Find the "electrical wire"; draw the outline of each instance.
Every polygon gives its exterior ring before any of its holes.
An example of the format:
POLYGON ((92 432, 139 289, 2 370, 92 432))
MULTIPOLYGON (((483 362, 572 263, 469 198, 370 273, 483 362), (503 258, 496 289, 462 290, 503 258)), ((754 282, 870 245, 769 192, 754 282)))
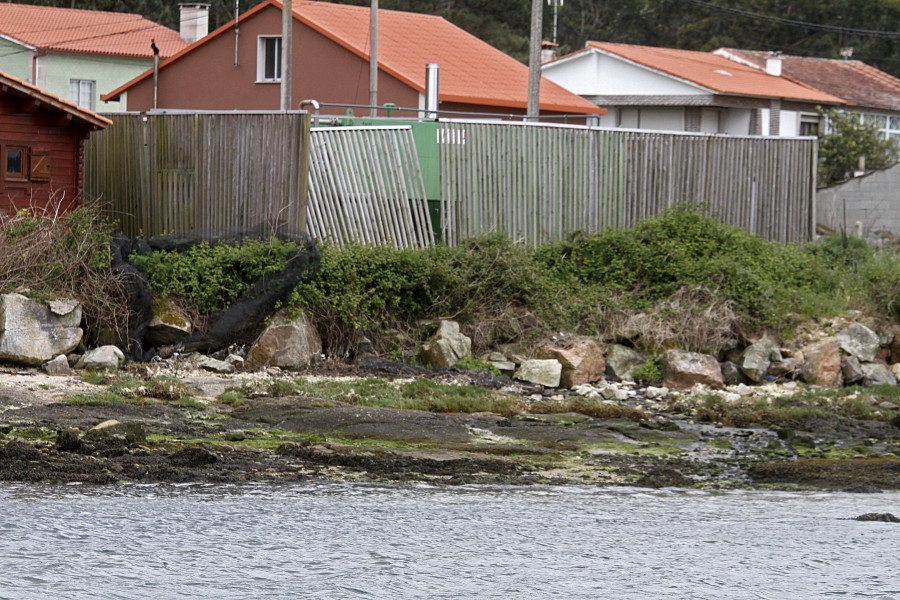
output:
POLYGON ((900 39, 900 32, 852 28, 821 24, 757 13, 736 8, 723 6, 702 0, 685 0, 688 2, 711 9, 750 18, 808 29, 868 37, 891 39, 900 39))

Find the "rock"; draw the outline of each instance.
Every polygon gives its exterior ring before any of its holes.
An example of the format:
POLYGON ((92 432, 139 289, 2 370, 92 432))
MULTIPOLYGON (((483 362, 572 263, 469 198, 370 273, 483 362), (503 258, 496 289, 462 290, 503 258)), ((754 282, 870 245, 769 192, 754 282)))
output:
POLYGON ((119 435, 124 437, 129 444, 142 443, 146 443, 146 434, 142 426, 137 423, 123 423, 114 419, 110 419, 99 424, 93 427, 85 433, 84 438, 90 440, 119 435))
POLYGON ((742 383, 735 386, 731 391, 738 394, 739 396, 744 397, 749 396, 753 394, 753 389, 742 383))
POLYGON ((758 383, 762 380, 767 373, 770 365, 773 361, 782 361, 782 356, 777 345, 770 337, 766 335, 746 348, 742 354, 739 366, 742 372, 752 381, 758 383))
POLYGON ((562 370, 562 364, 558 361, 554 359, 534 359, 525 361, 514 374, 514 378, 519 380, 537 384, 547 387, 559 387, 562 370))
POLYGON ((856 517, 855 520, 860 521, 872 521, 883 522, 900 523, 900 518, 897 517, 890 513, 866 513, 856 517))
POLYGON ((736 385, 741 384, 748 379, 747 378, 736 363, 732 361, 725 361, 720 364, 724 383, 727 385, 736 385))
POLYGON ((172 300, 156 300, 152 306, 153 315, 145 333, 145 342, 151 346, 166 346, 175 344, 192 333, 192 323, 188 314, 172 300))
POLYGON ((862 382, 864 386, 883 385, 897 385, 897 379, 888 367, 881 363, 862 363, 861 368, 863 375, 862 382))
POLYGON ((862 380, 865 375, 861 367, 860 361, 854 356, 840 356, 841 366, 841 374, 845 385, 853 384, 862 380))
POLYGON ((197 446, 187 446, 169 455, 169 460, 174 464, 179 466, 194 467, 198 467, 216 463, 219 457, 214 453, 204 448, 197 446))
POLYGON ((234 365, 230 362, 222 361, 200 354, 195 353, 192 357, 196 362, 199 368, 211 372, 223 374, 233 373, 235 369, 234 365))
POLYGON ((451 367, 471 353, 471 339, 460 333, 459 324, 454 321, 442 320, 436 334, 422 346, 420 353, 420 359, 426 365, 434 367, 451 367))
POLYGON ((889 410, 898 408, 898 405, 888 401, 883 401, 876 404, 880 408, 889 410))
POLYGON ((767 371, 767 375, 774 379, 794 379, 802 366, 801 358, 795 357, 786 357, 779 361, 775 361, 771 363, 767 371))
POLYGON ((52 301, 58 312, 63 310, 64 314, 58 314, 46 303, 39 303, 19 294, 5 294, 0 297, 0 360, 36 366, 48 361, 60 354, 65 354, 74 350, 82 340, 83 332, 79 327, 82 314, 80 305, 76 301, 57 300, 52 301), (71 309, 65 310, 71 303, 75 303, 71 309))
POLYGON ((713 387, 720 388, 724 385, 721 368, 717 360, 709 355, 679 350, 669 350, 663 354, 663 369, 665 386, 671 389, 688 389, 699 383, 713 387))
POLYGON ((46 363, 41 368, 48 374, 54 376, 65 376, 72 375, 74 372, 70 366, 65 355, 61 354, 46 363))
POLYGON ((617 344, 607 348, 605 359, 606 366, 605 371, 607 376, 616 379, 631 379, 635 370, 639 367, 645 364, 648 359, 647 356, 631 348, 617 344))
POLYGON ((840 348, 838 341, 832 338, 826 338, 803 348, 804 361, 799 372, 800 378, 807 383, 823 386, 840 386, 842 381, 841 375, 840 348))
POLYGON ((645 390, 644 394, 647 399, 661 399, 667 397, 669 393, 669 389, 665 387, 648 386, 645 390))
POLYGON ((874 360, 880 347, 880 341, 878 336, 873 330, 859 323, 853 323, 840 331, 835 337, 839 344, 841 349, 850 355, 858 358, 860 362, 870 362, 874 360))
POLYGON ((322 353, 322 341, 316 329, 304 314, 291 320, 285 313, 280 313, 273 318, 272 324, 267 327, 252 346, 245 359, 245 366, 250 369, 271 366, 294 370, 306 368, 318 360, 322 353))
POLYGON ((244 364, 244 358, 236 354, 231 353, 225 358, 225 362, 229 363, 236 369, 243 368, 244 364))
POLYGON ((591 398, 596 398, 600 396, 599 390, 593 386, 589 384, 583 384, 572 387, 572 389, 577 395, 586 397, 591 398))
POLYGON ((111 345, 107 345, 86 352, 77 362, 76 368, 91 370, 116 370, 125 363, 125 356, 119 348, 111 345))
POLYGON ((75 452, 81 449, 82 445, 81 438, 81 432, 76 428, 68 428, 57 431, 57 438, 55 444, 57 450, 64 452, 75 452))
POLYGON ((538 359, 556 359, 561 363, 562 369, 560 385, 567 388, 596 381, 603 378, 606 367, 602 350, 593 339, 586 338, 578 338, 569 343, 563 344, 544 345, 538 354, 538 359))
POLYGON ((489 363, 500 371, 504 375, 511 376, 514 372, 517 364, 508 359, 503 353, 494 351, 495 352, 490 352, 482 356, 482 359, 489 363))
POLYGON ((900 380, 900 363, 895 363, 891 365, 890 369, 893 374, 900 380))

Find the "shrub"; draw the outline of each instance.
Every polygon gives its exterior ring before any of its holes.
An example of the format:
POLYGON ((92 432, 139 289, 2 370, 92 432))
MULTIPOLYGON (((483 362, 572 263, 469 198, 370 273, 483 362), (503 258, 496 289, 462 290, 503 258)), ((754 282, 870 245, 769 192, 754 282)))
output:
POLYGON ((863 122, 858 114, 843 112, 832 109, 827 114, 830 132, 819 135, 819 155, 818 184, 824 186, 843 180, 858 167, 859 157, 865 157, 867 170, 881 168, 897 160, 897 148, 892 140, 884 139, 877 124, 873 123, 863 122))
POLYGON ((273 239, 264 241, 246 241, 238 245, 201 243, 181 252, 168 252, 158 251, 146 256, 136 255, 130 258, 134 264, 146 271, 154 293, 164 297, 176 298, 206 314, 225 308, 262 277, 276 273, 285 267, 289 253, 299 247, 294 244, 273 239))
POLYGON ((28 289, 29 295, 38 299, 57 297, 73 298, 81 303, 85 322, 90 336, 105 329, 121 333, 126 330, 129 316, 127 292, 119 277, 112 269, 109 245, 113 232, 112 225, 100 217, 97 211, 87 208, 79 208, 66 214, 59 214, 50 210, 21 211, 11 216, 0 215, 0 294, 28 289))

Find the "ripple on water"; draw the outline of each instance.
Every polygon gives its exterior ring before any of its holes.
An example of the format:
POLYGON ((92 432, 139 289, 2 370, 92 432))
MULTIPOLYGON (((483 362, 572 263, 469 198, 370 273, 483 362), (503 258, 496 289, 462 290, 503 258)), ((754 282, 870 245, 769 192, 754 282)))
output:
POLYGON ((455 487, 328 484, 287 486, 131 485, 98 487, 4 484, 0 489, 0 529, 3 541, 0 567, 0 598, 135 598, 184 596, 194 598, 462 598, 564 597, 569 598, 809 598, 836 595, 879 598, 900 595, 895 573, 898 524, 845 520, 865 512, 897 511, 900 494, 768 493, 554 487, 521 488, 478 486, 455 487))

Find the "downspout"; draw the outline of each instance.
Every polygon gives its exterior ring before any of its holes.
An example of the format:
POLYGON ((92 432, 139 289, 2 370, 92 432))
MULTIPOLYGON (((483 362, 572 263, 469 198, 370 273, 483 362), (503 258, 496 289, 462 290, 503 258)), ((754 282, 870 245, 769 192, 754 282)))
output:
POLYGON ((154 56, 153 85, 153 110, 157 109, 158 105, 158 82, 159 60, 159 49, 154 39, 151 39, 151 47, 154 56))

